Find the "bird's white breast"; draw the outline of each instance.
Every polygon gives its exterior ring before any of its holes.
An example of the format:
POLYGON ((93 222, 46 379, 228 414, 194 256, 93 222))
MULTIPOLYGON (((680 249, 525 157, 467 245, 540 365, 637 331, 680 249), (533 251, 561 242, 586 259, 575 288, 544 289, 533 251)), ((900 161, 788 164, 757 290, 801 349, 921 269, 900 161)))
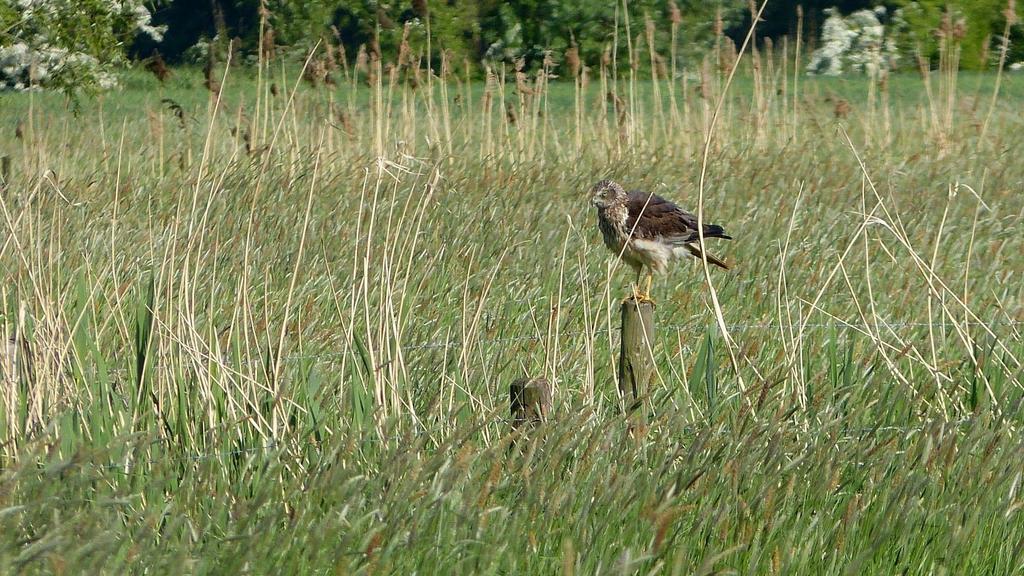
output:
POLYGON ((629 241, 626 251, 632 253, 634 259, 640 262, 645 266, 658 273, 663 273, 667 271, 668 265, 676 256, 672 247, 657 240, 640 239, 634 238, 629 241))

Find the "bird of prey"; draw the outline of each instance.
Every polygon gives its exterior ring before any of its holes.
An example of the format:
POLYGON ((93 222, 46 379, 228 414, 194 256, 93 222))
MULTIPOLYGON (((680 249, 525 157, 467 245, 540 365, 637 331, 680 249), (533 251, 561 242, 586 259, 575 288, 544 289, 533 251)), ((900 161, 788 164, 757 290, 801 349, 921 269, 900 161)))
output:
MULTIPOLYGON (((702 257, 699 241, 697 217, 666 199, 652 193, 636 191, 627 192, 618 183, 603 179, 591 188, 591 203, 597 208, 598 224, 606 246, 636 271, 637 278, 632 297, 639 302, 651 302, 650 291, 653 274, 667 272, 670 263, 688 253, 698 259, 702 257), (646 271, 646 288, 640 292, 639 285, 641 271, 646 271)), ((720 225, 704 223, 703 238, 731 239, 720 225)), ((709 254, 705 254, 707 261, 724 269, 730 268, 725 262, 709 254)))

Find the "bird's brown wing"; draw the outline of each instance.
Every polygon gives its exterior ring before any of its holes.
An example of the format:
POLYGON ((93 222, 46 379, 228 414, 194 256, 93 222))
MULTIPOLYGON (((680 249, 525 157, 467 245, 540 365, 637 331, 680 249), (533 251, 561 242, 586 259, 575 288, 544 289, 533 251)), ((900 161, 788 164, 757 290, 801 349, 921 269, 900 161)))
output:
MULTIPOLYGON (((652 239, 659 238, 667 242, 680 245, 699 240, 697 229, 697 216, 684 210, 668 200, 655 194, 645 192, 635 191, 629 193, 626 203, 628 214, 626 226, 627 233, 632 231, 632 237, 642 239, 652 239)), ((730 239, 721 226, 713 224, 704 224, 704 237, 730 239)))

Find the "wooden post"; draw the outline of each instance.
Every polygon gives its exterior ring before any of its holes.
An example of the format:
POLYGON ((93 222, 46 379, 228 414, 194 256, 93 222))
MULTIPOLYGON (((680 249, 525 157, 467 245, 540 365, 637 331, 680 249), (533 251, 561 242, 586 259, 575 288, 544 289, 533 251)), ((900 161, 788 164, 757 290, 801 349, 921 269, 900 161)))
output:
POLYGON ((618 384, 624 407, 627 412, 632 412, 642 407, 645 400, 649 394, 650 382, 655 372, 655 363, 653 355, 655 336, 654 304, 650 302, 637 303, 632 297, 621 304, 621 344, 618 371, 618 384))
POLYGON ((11 165, 11 157, 7 155, 2 155, 0 158, 0 188, 5 188, 10 181, 11 165))
POLYGON ((4 345, 0 347, 0 383, 4 389, 13 390, 18 381, 30 382, 34 381, 34 368, 31 349, 28 342, 22 338, 11 337, 4 340, 4 345))
POLYGON ((512 430, 515 431, 524 425, 535 426, 544 420, 548 416, 551 406, 551 389, 547 380, 543 378, 519 378, 510 385, 510 408, 512 420, 512 430))
POLYGON ((0 382, 5 390, 14 391, 14 386, 17 381, 18 357, 18 347, 13 339, 4 339, 5 343, 0 349, 0 382))

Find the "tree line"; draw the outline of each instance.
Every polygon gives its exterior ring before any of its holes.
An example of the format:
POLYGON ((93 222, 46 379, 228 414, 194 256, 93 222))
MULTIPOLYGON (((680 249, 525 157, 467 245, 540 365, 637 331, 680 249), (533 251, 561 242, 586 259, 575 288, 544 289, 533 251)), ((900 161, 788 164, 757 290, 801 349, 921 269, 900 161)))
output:
MULTIPOLYGON (((197 57, 196 45, 213 40, 224 46, 234 39, 244 54, 255 55, 261 40, 302 56, 317 42, 340 46, 340 54, 354 62, 360 48, 386 61, 396 60, 403 49, 427 56, 428 37, 434 59, 444 52, 453 61, 477 67, 480 62, 520 62, 528 68, 540 67, 547 55, 564 55, 568 51, 588 65, 606 58, 610 45, 651 42, 659 55, 677 51, 683 63, 702 54, 717 38, 726 37, 738 44, 748 31, 756 4, 749 0, 529 0, 310 0, 171 0, 158 3, 153 10, 153 23, 168 29, 161 42, 142 36, 130 48, 138 59, 158 50, 169 63, 184 62, 197 57)), ((938 54, 932 39, 946 17, 962 18, 965 23, 963 66, 984 69, 987 57, 1005 29, 1007 0, 768 0, 757 28, 759 41, 794 38, 799 26, 803 37, 813 42, 819 35, 829 7, 844 13, 881 6, 891 15, 901 8, 913 7, 916 44, 927 58, 938 54)), ((1010 37, 1022 35, 1018 25, 1010 37)))
MULTIPOLYGON (((0 0, 0 89, 24 90, 39 87, 64 90, 100 89, 117 85, 117 68, 144 60, 156 72, 166 71, 166 64, 195 63, 208 67, 230 55, 235 63, 255 62, 261 58, 284 58, 301 63, 315 45, 325 47, 315 65, 364 66, 369 61, 418 67, 429 62, 432 70, 449 69, 480 77, 486 66, 510 65, 519 72, 543 68, 562 76, 574 75, 587 66, 618 70, 638 68, 664 75, 669 70, 696 69, 712 48, 733 56, 761 5, 753 0, 34 0, 0 0)), ((834 73, 899 65, 913 69, 934 62, 953 45, 960 67, 985 70, 1001 59, 1008 64, 1024 61, 1024 37, 1015 0, 767 0, 758 23, 756 43, 765 47, 801 37, 806 54, 821 45, 811 67, 834 73), (840 54, 853 50, 852 66, 845 66, 840 54)))

